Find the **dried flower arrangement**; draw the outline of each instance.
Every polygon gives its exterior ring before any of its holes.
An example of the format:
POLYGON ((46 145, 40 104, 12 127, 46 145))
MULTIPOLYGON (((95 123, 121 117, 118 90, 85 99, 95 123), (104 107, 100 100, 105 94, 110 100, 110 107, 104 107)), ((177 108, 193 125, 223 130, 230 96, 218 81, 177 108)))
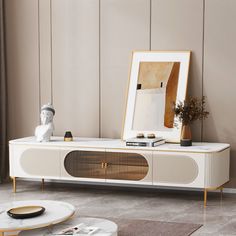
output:
POLYGON ((209 113, 209 112, 205 110, 205 96, 201 97, 203 98, 191 97, 189 96, 187 99, 182 102, 177 103, 179 104, 174 104, 174 111, 175 115, 183 125, 182 128, 180 144, 182 146, 191 146, 192 144, 192 137, 191 133, 190 124, 191 123, 196 120, 202 120, 208 117, 209 113))
POLYGON ((205 96, 204 96, 201 98, 193 97, 189 96, 187 99, 182 102, 178 102, 178 104, 174 104, 174 111, 175 115, 183 125, 188 125, 194 121, 197 120, 202 120, 208 117, 209 113, 209 112, 205 110, 205 96))

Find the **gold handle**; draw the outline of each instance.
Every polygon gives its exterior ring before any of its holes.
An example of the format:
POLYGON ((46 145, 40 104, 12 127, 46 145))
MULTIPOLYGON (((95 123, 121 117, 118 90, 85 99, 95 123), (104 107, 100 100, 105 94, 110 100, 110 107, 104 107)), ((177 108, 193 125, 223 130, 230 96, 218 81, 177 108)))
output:
POLYGON ((108 167, 108 163, 106 163, 102 162, 101 165, 102 170, 103 168, 107 168, 108 167))

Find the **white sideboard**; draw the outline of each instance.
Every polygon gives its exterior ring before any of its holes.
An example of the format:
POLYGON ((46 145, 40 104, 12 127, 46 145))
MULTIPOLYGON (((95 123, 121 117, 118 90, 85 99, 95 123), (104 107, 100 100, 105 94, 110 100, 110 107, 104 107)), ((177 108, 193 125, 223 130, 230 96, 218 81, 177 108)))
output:
POLYGON ((195 143, 190 147, 182 147, 178 144, 164 144, 157 147, 127 147, 123 141, 110 139, 80 138, 76 138, 71 142, 64 142, 62 137, 53 137, 50 142, 40 143, 36 142, 34 136, 10 141, 10 175, 13 180, 13 187, 16 192, 16 178, 30 178, 49 179, 98 182, 154 186, 182 187, 187 188, 198 188, 204 190, 204 205, 206 205, 207 193, 208 189, 219 189, 222 191, 224 184, 229 181, 230 149, 230 144, 214 143, 195 143))

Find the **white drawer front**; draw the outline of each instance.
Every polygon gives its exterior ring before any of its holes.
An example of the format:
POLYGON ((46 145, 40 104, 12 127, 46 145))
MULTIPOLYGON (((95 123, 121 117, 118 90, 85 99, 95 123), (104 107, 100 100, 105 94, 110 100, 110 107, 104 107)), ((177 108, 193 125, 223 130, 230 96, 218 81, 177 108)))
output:
POLYGON ((57 149, 46 148, 44 147, 43 149, 36 147, 19 146, 15 146, 14 149, 14 154, 13 161, 12 159, 11 163, 13 166, 11 175, 12 175, 16 177, 26 177, 49 178, 54 178, 58 179, 60 175, 60 159, 59 150, 57 149))
POLYGON ((185 187, 197 187, 204 188, 204 178, 205 154, 191 153, 156 152, 153 152, 153 184, 156 185, 168 186, 185 187))

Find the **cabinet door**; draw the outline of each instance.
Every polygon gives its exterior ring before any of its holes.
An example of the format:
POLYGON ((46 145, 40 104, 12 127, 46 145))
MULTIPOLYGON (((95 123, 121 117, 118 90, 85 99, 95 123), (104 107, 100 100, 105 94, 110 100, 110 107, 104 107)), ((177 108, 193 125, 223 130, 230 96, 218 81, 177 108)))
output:
POLYGON ((143 152, 131 151, 119 152, 120 151, 106 151, 106 178, 107 182, 122 182, 140 184, 152 184, 152 180, 151 176, 152 170, 152 156, 151 152, 143 152))
POLYGON ((11 149, 10 163, 11 175, 17 177, 26 177, 43 178, 58 179, 60 176, 60 155, 59 150, 55 148, 51 148, 43 147, 42 148, 35 146, 13 145, 12 144, 11 149))
POLYGON ((105 160, 105 153, 104 151, 94 150, 66 150, 68 151, 63 150, 61 154, 62 156, 62 178, 67 177, 65 178, 73 179, 91 181, 105 181, 105 170, 104 166, 105 160))
POLYGON ((205 154, 197 153, 165 152, 153 152, 153 185, 157 185, 183 187, 199 187, 204 188, 204 180, 205 158, 205 154))

